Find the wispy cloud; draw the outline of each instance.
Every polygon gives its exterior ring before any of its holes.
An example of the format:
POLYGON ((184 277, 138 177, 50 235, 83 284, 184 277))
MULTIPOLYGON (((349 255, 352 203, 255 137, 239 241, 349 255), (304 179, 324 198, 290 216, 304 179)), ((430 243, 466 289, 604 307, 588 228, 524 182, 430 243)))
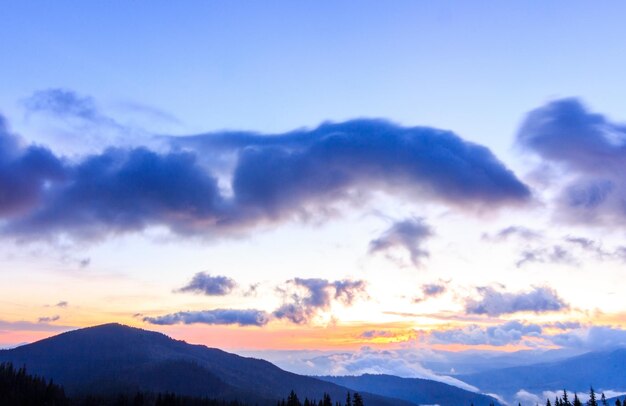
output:
POLYGON ((434 233, 431 227, 425 223, 424 219, 420 218, 411 218, 396 222, 378 237, 370 242, 369 247, 369 253, 373 254, 381 252, 387 253, 388 257, 393 254, 389 253, 395 249, 402 249, 407 251, 412 264, 417 267, 422 266, 423 259, 429 257, 429 253, 424 247, 425 241, 432 237, 434 233))

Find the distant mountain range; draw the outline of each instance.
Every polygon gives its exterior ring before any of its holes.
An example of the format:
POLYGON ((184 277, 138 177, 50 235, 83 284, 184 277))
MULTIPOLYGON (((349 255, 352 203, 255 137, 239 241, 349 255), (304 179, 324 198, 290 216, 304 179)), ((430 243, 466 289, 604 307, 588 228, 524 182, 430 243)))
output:
POLYGON ((320 379, 287 372, 264 360, 243 357, 216 349, 175 340, 158 333, 116 324, 108 324, 64 333, 41 341, 0 352, 0 362, 10 362, 18 366, 25 365, 29 373, 46 377, 63 386, 69 394, 105 393, 142 391, 165 392, 229 400, 236 399, 254 404, 276 405, 276 400, 285 398, 292 389, 302 398, 320 399, 325 392, 334 399, 343 401, 348 391, 360 391, 367 406, 414 406, 420 404, 438 404, 442 406, 483 405, 497 403, 494 399, 438 382, 369 375, 343 378, 327 377, 320 379))
POLYGON ((482 394, 470 392, 447 384, 430 380, 414 378, 405 378, 389 375, 376 375, 367 374, 359 376, 323 376, 319 378, 360 392, 366 391, 380 395, 394 397, 420 405, 472 405, 476 406, 498 404, 494 398, 482 394))
POLYGON ((482 391, 488 393, 495 393, 509 399, 521 389, 537 394, 547 390, 561 390, 565 388, 569 391, 587 393, 592 384, 597 391, 606 390, 626 391, 626 348, 607 351, 592 352, 562 360, 531 365, 489 370, 480 373, 454 376, 458 379, 477 387, 482 391))

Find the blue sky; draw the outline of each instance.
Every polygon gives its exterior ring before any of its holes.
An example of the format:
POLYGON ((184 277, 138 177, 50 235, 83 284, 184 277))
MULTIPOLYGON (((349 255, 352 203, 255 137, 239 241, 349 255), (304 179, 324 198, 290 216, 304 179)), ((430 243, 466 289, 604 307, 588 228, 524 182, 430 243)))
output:
MULTIPOLYGON (((364 356, 386 366, 379 351, 560 349, 575 352, 626 344, 626 310, 619 300, 626 249, 623 244, 626 134, 622 99, 626 85, 624 3, 568 1, 400 2, 163 2, 6 2, 1 5, 0 111, 7 125, 0 128, 0 265, 5 283, 0 288, 0 345, 9 346, 80 326, 116 321, 164 331, 176 337, 235 350, 252 350, 281 359, 274 350, 353 351, 360 364, 364 356)), ((431 376, 418 362, 385 372, 431 376)), ((352 370, 349 365, 334 365, 331 370, 352 370)))

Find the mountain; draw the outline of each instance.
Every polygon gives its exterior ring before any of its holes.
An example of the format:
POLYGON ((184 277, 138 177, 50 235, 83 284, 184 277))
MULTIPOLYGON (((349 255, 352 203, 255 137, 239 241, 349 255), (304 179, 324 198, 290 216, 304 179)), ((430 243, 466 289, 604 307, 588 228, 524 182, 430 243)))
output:
POLYGON ((430 380, 414 378, 405 378, 389 375, 377 375, 365 374, 360 376, 322 376, 321 379, 361 392, 366 391, 384 396, 391 396, 421 405, 462 405, 487 406, 491 404, 498 404, 495 398, 472 392, 440 382, 430 380))
MULTIPOLYGON (((64 386, 69 395, 77 394, 146 391, 174 392, 182 395, 201 396, 224 399, 236 399, 252 403, 275 405, 276 400, 285 398, 292 389, 302 398, 306 397, 320 399, 325 392, 338 401, 345 399, 348 389, 327 381, 287 372, 264 360, 243 357, 201 345, 193 345, 167 337, 163 334, 116 324, 106 324, 65 333, 30 344, 7 350, 0 351, 0 362, 11 362, 17 366, 25 365, 30 373, 42 376, 64 386)), ((362 393, 366 406, 412 405, 410 403, 369 393, 362 393)))
POLYGON ((563 360, 509 368, 497 369, 474 374, 460 375, 454 377, 477 387, 484 392, 495 393, 509 399, 517 392, 522 389, 532 393, 540 393, 545 390, 559 391, 564 388, 572 392, 588 392, 590 385, 599 390, 607 390, 626 391, 626 347, 609 351, 592 352, 563 360))

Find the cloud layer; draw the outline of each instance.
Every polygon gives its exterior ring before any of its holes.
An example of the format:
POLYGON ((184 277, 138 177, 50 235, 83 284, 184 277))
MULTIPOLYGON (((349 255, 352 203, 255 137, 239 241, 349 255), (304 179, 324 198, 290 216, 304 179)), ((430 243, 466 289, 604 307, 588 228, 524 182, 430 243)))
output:
MULTIPOLYGON (((362 201, 372 192, 384 192, 422 200, 439 201, 455 207, 472 208, 521 203, 530 197, 529 189, 485 147, 464 141, 453 133, 425 127, 402 127, 380 120, 357 120, 336 124, 324 124, 314 129, 275 135, 259 135, 251 133, 218 133, 192 137, 166 138, 172 148, 169 152, 158 152, 145 148, 109 148, 101 152, 71 160, 55 155, 43 147, 20 145, 19 139, 8 132, 5 122, 0 120, 0 219, 4 222, 2 232, 36 239, 60 236, 83 239, 95 239, 122 233, 138 232, 154 226, 164 227, 176 234, 213 236, 245 231, 260 224, 325 215, 340 203, 362 201), (213 165, 218 159, 230 159, 233 165, 226 173, 213 165), (224 186, 218 185, 218 178, 225 180, 224 186)), ((95 111, 86 100, 72 114, 91 118, 95 111)), ((32 101, 36 107, 57 110, 63 107, 44 99, 32 101)))

